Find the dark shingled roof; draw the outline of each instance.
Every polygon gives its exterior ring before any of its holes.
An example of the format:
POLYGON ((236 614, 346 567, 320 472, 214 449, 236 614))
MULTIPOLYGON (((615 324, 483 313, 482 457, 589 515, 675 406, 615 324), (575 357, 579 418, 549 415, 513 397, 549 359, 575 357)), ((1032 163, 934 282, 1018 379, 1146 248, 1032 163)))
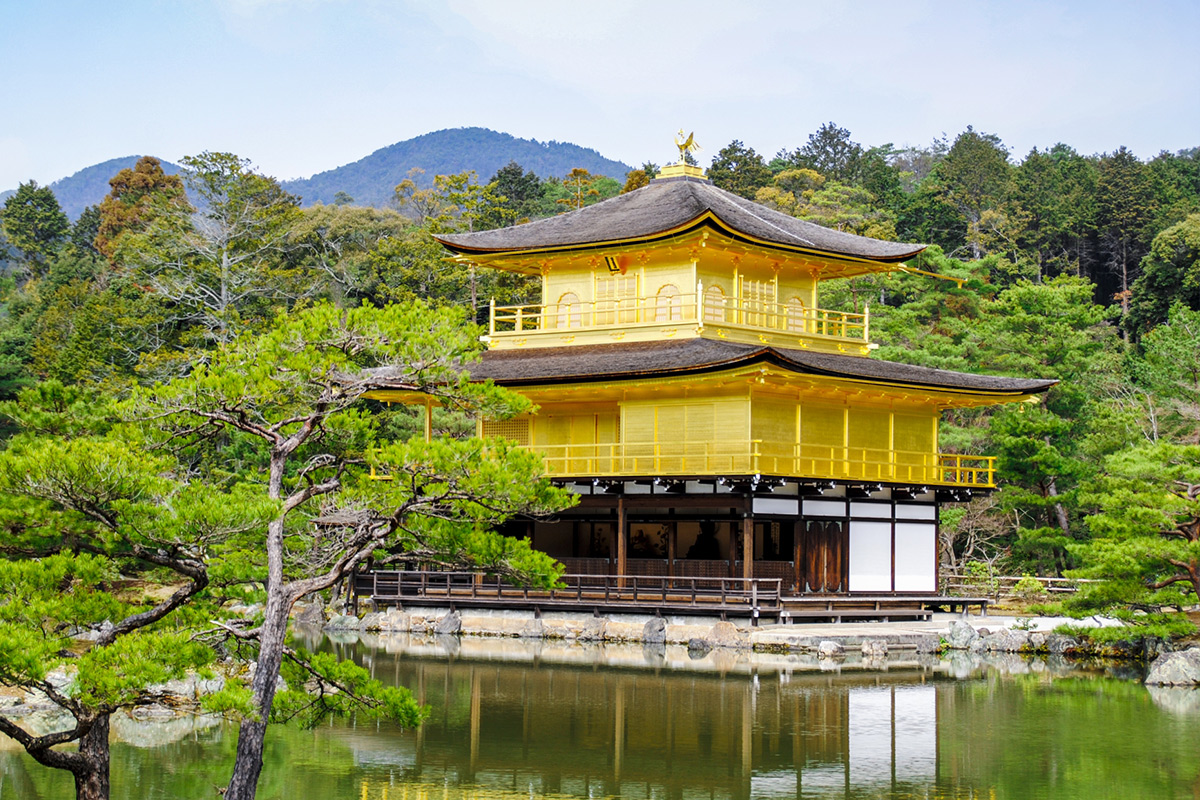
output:
POLYGON ((920 252, 925 245, 888 242, 837 231, 783 214, 713 186, 709 181, 684 177, 655 180, 641 189, 569 213, 508 228, 434 237, 450 250, 464 255, 585 247, 632 239, 650 239, 713 223, 703 218, 711 211, 735 236, 796 249, 896 263, 920 252))
MULTIPOLYGON (((467 366, 473 379, 491 379, 497 384, 516 387, 541 384, 609 381, 620 378, 699 374, 763 361, 802 374, 876 381, 953 391, 977 391, 1007 394, 1030 394, 1046 392, 1057 380, 1033 380, 960 373, 868 358, 694 338, 666 341, 487 351, 481 361, 467 366)), ((388 388, 386 374, 378 375, 378 388, 388 388)))

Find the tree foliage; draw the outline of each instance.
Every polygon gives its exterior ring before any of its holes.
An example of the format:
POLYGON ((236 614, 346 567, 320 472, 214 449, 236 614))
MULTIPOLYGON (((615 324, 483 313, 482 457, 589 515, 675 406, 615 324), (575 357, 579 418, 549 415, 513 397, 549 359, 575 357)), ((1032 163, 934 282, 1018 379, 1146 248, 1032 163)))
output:
POLYGON ((770 169, 759 154, 752 148, 747 147, 739 140, 734 140, 715 155, 707 171, 707 176, 716 186, 748 199, 753 199, 757 191, 770 183, 772 175, 770 169))
POLYGON ((1088 519, 1094 538, 1073 548, 1083 564, 1076 575, 1103 580, 1100 584, 1088 586, 1071 604, 1083 610, 1124 608, 1156 612, 1165 606, 1181 610, 1200 601, 1200 446, 1160 442, 1123 451, 1108 457, 1102 474, 1091 484, 1086 500, 1097 509, 1088 519))
POLYGON ((542 514, 565 506, 568 495, 538 478, 541 460, 526 450, 480 440, 378 441, 379 422, 361 408, 361 396, 385 374, 390 384, 478 414, 502 418, 528 408, 525 398, 486 384, 474 384, 458 369, 478 352, 478 329, 468 323, 461 311, 414 302, 377 309, 367 306, 342 310, 328 303, 278 318, 268 333, 241 336, 221 347, 187 376, 135 393, 137 415, 153 420, 161 445, 202 456, 200 471, 217 477, 228 472, 225 439, 239 460, 262 469, 261 499, 275 506, 276 514, 241 549, 233 563, 254 565, 254 574, 267 585, 262 623, 228 631, 251 651, 257 665, 239 735, 238 753, 227 797, 252 798, 261 767, 263 738, 275 697, 277 677, 288 654, 286 635, 289 611, 299 598, 331 587, 378 550, 396 552, 406 559, 485 570, 519 581, 549 585, 562 568, 523 541, 498 536, 491 528, 517 513, 542 514), (391 481, 375 480, 372 473, 390 475, 391 481))
POLYGON ((140 158, 132 169, 123 169, 109 181, 111 189, 98 207, 99 220, 93 241, 96 249, 111 261, 116 257, 118 240, 122 235, 143 232, 155 217, 167 213, 190 214, 193 210, 186 196, 182 179, 177 175, 166 175, 158 158, 146 156, 140 158))
POLYGON ((809 169, 819 173, 829 179, 846 184, 853 184, 859 179, 865 153, 861 145, 851 140, 850 130, 838 126, 832 121, 824 124, 815 132, 809 135, 806 144, 791 153, 780 153, 776 158, 793 168, 809 169))
POLYGON ((311 294, 314 287, 278 259, 287 247, 289 227, 300 215, 297 198, 284 191, 275 180, 252 171, 250 162, 233 154, 208 152, 183 158, 183 180, 199 207, 194 210, 170 199, 177 196, 169 188, 153 206, 149 223, 141 231, 117 237, 117 255, 170 304, 176 321, 192 330, 199 341, 228 342, 242 325, 257 319, 270 319, 277 301, 293 301, 311 294))
POLYGON ((70 727, 44 736, 28 732, 0 714, 0 731, 15 739, 39 763, 73 773, 78 797, 98 800, 108 796, 108 722, 114 712, 152 701, 155 685, 207 666, 214 656, 210 648, 192 640, 186 625, 195 618, 179 612, 188 603, 203 602, 210 587, 207 555, 226 540, 261 523, 268 508, 240 491, 241 485, 196 487, 171 474, 168 460, 146 454, 135 432, 116 424, 115 409, 95 394, 50 383, 26 392, 0 409, 24 429, 0 456, 0 517, 6 529, 4 549, 10 558, 0 559, 0 683, 38 692, 71 717, 70 727), (133 571, 155 569, 170 590, 154 598, 132 591, 114 592, 112 583, 133 571), (78 634, 87 631, 89 644, 79 653, 78 634), (79 745, 75 752, 58 749, 69 742, 79 745))
POLYGON ((1181 303, 1194 310, 1200 311, 1200 214, 1192 214, 1182 221, 1160 232, 1152 241, 1149 251, 1140 264, 1140 274, 1132 285, 1132 299, 1129 315, 1130 328, 1138 332, 1144 332, 1165 321, 1168 311, 1174 303, 1181 303))
POLYGON ((414 725, 422 715, 409 694, 370 682, 360 668, 294 649, 286 641, 289 611, 297 599, 332 587, 368 558, 396 558, 492 572, 516 582, 552 586, 562 567, 521 541, 492 532, 513 514, 545 514, 569 504, 569 495, 540 478, 541 459, 511 444, 470 439, 383 439, 389 421, 364 406, 363 393, 383 375, 394 385, 464 412, 500 418, 528 409, 528 400, 489 384, 473 384, 461 369, 477 355, 479 330, 458 310, 412 302, 378 309, 366 306, 343 309, 325 302, 278 318, 267 332, 242 334, 212 350, 191 372, 164 383, 140 387, 120 406, 98 401, 96 393, 51 382, 29 390, 2 410, 24 429, 0 456, 0 504, 8 559, 1 560, 0 681, 42 692, 77 720, 70 732, 34 737, 0 716, 0 730, 16 738, 38 761, 76 773, 83 797, 103 797, 107 786, 107 719, 118 710, 149 701, 156 684, 208 666, 217 651, 258 665, 248 683, 234 671, 209 707, 242 717, 241 740, 229 796, 254 796, 266 723, 273 718, 315 721, 330 713, 363 712, 414 725), (115 595, 105 588, 113 581, 152 568, 175 589, 158 602, 115 595), (266 604, 262 619, 228 619, 218 606, 221 598, 260 599, 266 604), (69 658, 78 628, 96 628, 96 638, 81 658, 69 658), (69 684, 56 685, 47 673, 69 663, 69 684), (282 672, 294 681, 276 697, 276 679, 282 672), (78 756, 54 749, 65 742, 80 742, 78 756))
POLYGON ((34 276, 43 274, 48 262, 69 235, 70 224, 50 187, 39 187, 36 181, 20 184, 17 190, 5 200, 0 216, 0 227, 9 246, 15 249, 25 269, 34 276))

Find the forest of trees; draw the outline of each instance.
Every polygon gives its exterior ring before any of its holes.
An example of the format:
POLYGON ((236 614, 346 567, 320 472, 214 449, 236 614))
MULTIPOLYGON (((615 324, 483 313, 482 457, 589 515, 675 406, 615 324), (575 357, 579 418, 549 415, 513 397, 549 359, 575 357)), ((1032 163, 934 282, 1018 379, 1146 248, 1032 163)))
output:
MULTIPOLYGON (((298 532, 280 511, 349 489, 343 471, 394 439, 393 470, 418 461, 439 474, 471 466, 472 492, 492 492, 503 509, 552 508, 565 501, 546 488, 521 496, 537 469, 510 453, 501 470, 476 451, 409 452, 398 434, 416 429, 406 411, 347 405, 328 375, 399 359, 414 370, 414 386, 433 386, 451 359, 469 358, 487 302, 531 302, 538 286, 508 273, 477 272, 447 260, 430 233, 503 227, 577 208, 644 186, 658 168, 649 161, 620 182, 582 169, 546 181, 513 162, 489 176, 412 174, 397 185, 391 208, 360 207, 347 194, 311 208, 232 153, 204 153, 181 160, 181 176, 166 175, 153 157, 111 177, 109 196, 71 223, 48 188, 23 183, 0 209, 0 245, 7 261, 0 284, 0 393, 7 445, 0 455, 0 578, 36 597, 73 575, 85 583, 124 569, 174 571, 199 597, 219 583, 225 598, 258 596, 238 584, 267 574, 243 533, 272 519, 299 541, 281 560, 325 545, 298 532), (178 530, 188 514, 204 519, 207 548, 239 541, 238 557, 211 574, 191 556, 154 560, 141 526, 123 527, 128 516, 178 530), (67 556, 52 581, 19 572, 30 557, 67 556), (412 340, 404 348, 378 353, 362 339, 370 330, 412 340), (69 471, 40 483, 20 476, 50 464, 69 471), (280 436, 275 426, 306 425, 311 440, 280 436), (308 377, 294 385, 267 372, 269 367, 308 377), (119 465, 101 475, 88 471, 96 463, 119 465), (317 404, 311 386, 333 393, 317 404), (137 461, 149 442, 162 449, 137 461), (505 482, 504 469, 528 479, 505 482)), ((889 272, 823 286, 824 307, 858 310, 869 303, 879 357, 948 369, 1060 380, 1041 402, 954 413, 942 427, 942 450, 997 455, 1001 490, 942 512, 943 559, 949 567, 986 564, 1006 572, 1103 578, 1067 602, 1078 613, 1106 610, 1163 633, 1190 629, 1180 611, 1197 603, 1200 569, 1200 148, 1143 160, 1126 150, 1085 156, 1062 144, 1014 160, 998 137, 971 129, 923 148, 863 147, 832 122, 768 161, 738 140, 717 152, 708 171, 715 185, 797 217, 868 236, 931 243, 912 265, 962 282, 889 272)), ((432 522, 402 529, 457 563, 489 563, 546 581, 556 573, 530 553, 506 551, 489 538, 464 539, 432 522)), ((282 586, 327 586, 379 542, 346 534, 340 562, 324 550, 282 586)), ((0 605, 0 643, 27 650, 30 605, 0 605)), ((114 608, 92 598, 72 611, 101 619, 146 612, 136 599, 114 608)), ((520 400, 506 395, 475 397, 459 385, 461 405, 513 412, 520 400)), ((246 694, 226 697, 229 709, 246 711, 271 700, 261 680, 246 694)), ((0 683, 32 669, 29 663, 0 658, 0 683)), ((447 413, 436 420, 441 433, 468 431, 461 415, 447 413)), ((292 653, 294 669, 352 682, 292 653)), ((210 656, 185 648, 169 662, 181 670, 210 656)), ((241 631, 230 627, 220 647, 239 648, 241 631)), ((345 502, 373 501, 360 485, 345 502)), ((459 511, 479 525, 485 515, 465 507, 459 511)), ((403 506, 413 498, 374 498, 403 506)))

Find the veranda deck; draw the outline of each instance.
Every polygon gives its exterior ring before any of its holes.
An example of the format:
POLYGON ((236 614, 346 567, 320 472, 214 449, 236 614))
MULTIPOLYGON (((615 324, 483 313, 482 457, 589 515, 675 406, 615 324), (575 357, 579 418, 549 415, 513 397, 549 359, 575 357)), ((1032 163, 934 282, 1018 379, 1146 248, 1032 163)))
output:
POLYGON ((563 575, 560 588, 540 589, 510 585, 495 576, 469 572, 374 571, 354 576, 355 602, 366 597, 375 607, 410 604, 435 603, 464 608, 487 608, 550 611, 590 612, 598 616, 615 613, 700 616, 749 619, 756 626, 760 621, 786 623, 800 620, 929 620, 934 608, 979 606, 986 613, 987 599, 939 596, 863 595, 784 596, 779 579, 704 578, 633 575, 563 575))

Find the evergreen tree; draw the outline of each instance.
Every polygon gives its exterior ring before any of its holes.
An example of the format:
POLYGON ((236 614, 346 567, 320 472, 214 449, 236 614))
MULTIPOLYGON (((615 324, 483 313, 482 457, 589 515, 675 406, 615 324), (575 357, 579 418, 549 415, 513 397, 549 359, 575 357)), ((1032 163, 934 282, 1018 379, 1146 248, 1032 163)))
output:
POLYGON ((230 537, 257 524, 269 507, 233 488, 212 485, 199 492, 173 476, 166 458, 148 455, 136 435, 112 427, 114 408, 100 395, 51 383, 29 390, 0 409, 24 429, 0 456, 0 519, 6 530, 0 573, 0 683, 39 692, 70 717, 69 727, 52 733, 32 734, 1 713, 0 731, 15 740, 40 764, 72 773, 79 800, 107 800, 109 787, 109 719, 118 710, 148 703, 151 687, 211 663, 213 651, 190 636, 181 609, 205 596, 211 580, 204 554, 230 537), (131 570, 155 569, 174 590, 160 600, 133 599, 109 590, 109 585, 131 570), (90 643, 78 656, 80 631, 90 643))
POLYGON ((1120 303, 1123 313, 1128 314, 1130 309, 1131 287, 1137 275, 1138 266, 1152 239, 1150 228, 1153 218, 1153 190, 1149 170, 1126 148, 1122 147, 1112 154, 1103 156, 1099 162, 1097 186, 1098 226, 1107 269, 1117 278, 1117 291, 1113 293, 1120 303))
POLYGON ((833 122, 827 122, 809 136, 805 145, 787 156, 788 163, 795 168, 811 169, 832 180, 851 185, 859 185, 865 153, 861 145, 851 140, 849 130, 839 127, 833 122))
POLYGON ((1186 617, 1165 618, 1158 613, 1164 607, 1174 607, 1178 612, 1200 601, 1200 446, 1183 446, 1162 442, 1129 449, 1106 459, 1103 471, 1091 485, 1084 500, 1097 510, 1087 520, 1094 539, 1071 548, 1083 565, 1074 575, 1100 580, 1095 584, 1085 585, 1077 596, 1069 599, 1068 606, 1083 613, 1103 612, 1117 615, 1135 626, 1158 624, 1161 633, 1180 635, 1196 631, 1186 617))
POLYGON ((33 180, 20 184, 17 190, 5 200, 3 208, 0 212, 0 227, 9 246, 16 251, 19 261, 29 274, 36 276, 44 274, 46 265, 69 236, 70 224, 50 187, 40 187, 33 180))
POLYGON ((531 550, 527 542, 488 532, 516 513, 547 513, 567 505, 569 495, 538 479, 540 457, 509 445, 476 440, 378 441, 378 422, 360 409, 361 396, 386 373, 390 384, 440 397, 441 402, 499 419, 529 408, 526 399, 488 384, 471 384, 457 368, 477 354, 479 329, 466 323, 461 311, 411 303, 376 310, 368 307, 344 310, 325 304, 279 318, 269 334, 241 337, 223 346, 190 375, 140 393, 135 400, 143 418, 153 420, 162 441, 199 448, 231 438, 232 451, 212 453, 214 475, 224 474, 231 455, 266 471, 262 499, 272 504, 274 515, 234 560, 259 566, 253 574, 267 581, 262 625, 230 632, 235 641, 253 647, 257 666, 250 687, 232 707, 245 711, 228 798, 253 798, 261 768, 265 732, 276 698, 276 682, 288 652, 284 642, 291 608, 301 597, 332 587, 379 548, 394 548, 406 559, 464 566, 546 586, 556 581, 560 569, 549 557, 531 550), (372 480, 374 471, 394 480, 372 480))
POLYGON ((1012 188, 1012 170, 1006 149, 996 135, 976 133, 969 125, 967 130, 959 135, 937 168, 937 176, 946 200, 956 208, 967 223, 966 241, 974 258, 979 258, 984 252, 980 232, 980 225, 986 210, 999 206, 1007 200, 1012 188))
POLYGON ((1136 332, 1145 332, 1166 319, 1168 310, 1173 303, 1181 303, 1194 310, 1200 310, 1200 214, 1193 214, 1183 221, 1162 231, 1153 239, 1149 251, 1140 264, 1140 274, 1132 285, 1129 309, 1129 327, 1136 332))
POLYGON ((773 177, 771 171, 766 165, 761 156, 738 140, 735 140, 717 153, 707 171, 708 178, 715 186, 752 200, 758 190, 768 185, 773 177))
POLYGON ((99 255, 99 251, 95 243, 98 234, 101 221, 99 206, 92 205, 87 207, 83 210, 71 229, 70 242, 79 252, 99 255))
POLYGON ((503 227, 531 219, 538 213, 541 197, 541 183, 534 172, 525 170, 513 160, 507 165, 499 169, 488 183, 490 190, 496 198, 493 209, 486 220, 486 227, 503 227))
POLYGON ((284 191, 275 179, 254 172, 250 162, 231 153, 207 153, 183 158, 183 179, 199 205, 197 212, 171 199, 153 205, 150 220, 138 233, 126 232, 115 239, 116 258, 134 269, 170 305, 175 321, 190 328, 197 343, 229 342, 245 325, 264 324, 280 305, 287 305, 312 294, 315 288, 285 260, 290 227, 300 216, 297 198, 284 191))
POLYGON ((142 156, 132 169, 123 169, 109 181, 110 191, 101 202, 98 209, 99 217, 94 243, 95 249, 111 260, 115 258, 119 238, 123 235, 143 232, 155 217, 165 214, 189 216, 193 210, 187 200, 182 179, 176 175, 166 175, 158 159, 150 156, 142 156))

